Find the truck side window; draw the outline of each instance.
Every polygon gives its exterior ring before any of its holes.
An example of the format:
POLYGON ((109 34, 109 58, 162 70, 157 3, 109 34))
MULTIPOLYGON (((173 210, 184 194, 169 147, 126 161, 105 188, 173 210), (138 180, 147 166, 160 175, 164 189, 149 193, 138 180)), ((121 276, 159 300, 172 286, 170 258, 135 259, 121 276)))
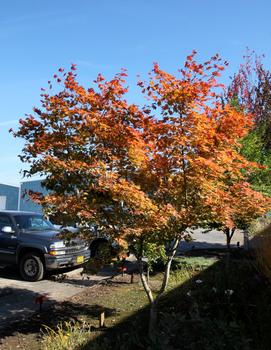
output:
POLYGON ((7 226, 11 226, 11 227, 13 226, 11 221, 9 217, 6 215, 0 214, 0 231, 1 231, 3 227, 7 226))

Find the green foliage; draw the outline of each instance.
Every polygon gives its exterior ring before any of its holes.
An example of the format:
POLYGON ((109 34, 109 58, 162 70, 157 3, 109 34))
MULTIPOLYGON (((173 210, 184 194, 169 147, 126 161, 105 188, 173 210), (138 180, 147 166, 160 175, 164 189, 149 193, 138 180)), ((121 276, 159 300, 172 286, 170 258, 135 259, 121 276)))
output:
POLYGON ((253 221, 250 226, 249 225, 248 232, 250 237, 253 237, 258 234, 268 226, 271 225, 271 215, 269 214, 267 215, 266 215, 253 221))
POLYGON ((130 252, 134 254, 136 256, 143 256, 146 258, 149 269, 152 270, 154 266, 158 263, 164 265, 167 259, 167 256, 165 246, 159 244, 147 242, 143 242, 143 252, 140 252, 140 244, 136 243, 129 247, 130 248, 130 252))
POLYGON ((249 181, 253 186, 254 189, 263 193, 266 195, 271 196, 271 178, 270 174, 271 168, 271 150, 266 150, 263 137, 265 133, 264 125, 261 126, 255 129, 250 132, 247 136, 243 138, 242 143, 242 147, 241 151, 242 155, 246 157, 249 161, 253 161, 263 165, 263 167, 252 172, 249 177, 249 181))
POLYGON ((201 256, 198 257, 176 257, 173 259, 172 266, 173 264, 172 269, 179 273, 183 272, 184 270, 191 271, 189 270, 196 271, 200 271, 205 269, 209 267, 217 261, 217 259, 208 257, 208 258, 201 256))

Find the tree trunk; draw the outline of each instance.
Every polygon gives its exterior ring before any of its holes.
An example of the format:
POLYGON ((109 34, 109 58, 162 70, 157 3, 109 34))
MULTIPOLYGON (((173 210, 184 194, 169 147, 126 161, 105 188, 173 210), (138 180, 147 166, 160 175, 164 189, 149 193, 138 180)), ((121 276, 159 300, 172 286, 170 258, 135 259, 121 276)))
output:
POLYGON ((171 249, 169 253, 166 265, 162 284, 157 296, 154 299, 152 291, 150 287, 147 279, 144 273, 144 269, 143 264, 142 257, 137 258, 139 266, 139 270, 142 283, 150 304, 150 317, 149 322, 148 335, 151 340, 155 340, 157 333, 158 306, 159 301, 167 288, 170 274, 170 270, 172 262, 177 250, 180 240, 179 238, 175 238, 171 249))
POLYGON ((147 272, 146 270, 147 283, 149 283, 150 279, 149 276, 150 278, 150 269, 148 263, 147 265, 147 270, 146 268, 147 272))
POLYGON ((157 329, 158 311, 158 305, 159 301, 163 295, 167 288, 170 274, 170 272, 172 261, 175 255, 180 241, 179 238, 176 238, 173 243, 173 245, 169 253, 168 258, 165 269, 163 281, 160 289, 158 294, 151 304, 150 309, 150 313, 149 328, 148 332, 150 340, 154 340, 156 336, 157 329))
POLYGON ((169 253, 168 258, 165 269, 163 281, 162 285, 158 294, 158 297, 160 297, 160 293, 162 295, 166 289, 168 284, 170 273, 170 272, 172 261, 176 253, 180 240, 179 238, 176 238, 173 243, 173 245, 169 253))
POLYGON ((146 277, 144 273, 143 262, 141 257, 138 258, 139 270, 140 276, 143 287, 146 293, 150 304, 152 304, 154 300, 152 292, 150 287, 147 281, 146 277))
POLYGON ((230 246, 231 240, 230 236, 227 232, 226 237, 227 250, 229 251, 230 250, 230 246))
POLYGON ((226 271, 227 281, 229 276, 230 270, 229 272, 230 266, 230 248, 231 240, 233 236, 236 229, 234 226, 232 229, 228 228, 225 228, 224 232, 226 235, 227 250, 226 259, 226 271))
POLYGON ((153 301, 150 306, 150 315, 148 332, 148 336, 150 340, 155 340, 156 338, 157 328, 158 304, 157 299, 153 301))
POLYGON ((235 227, 231 228, 233 229, 227 228, 224 229, 224 233, 226 234, 226 239, 227 249, 230 250, 230 248, 231 240, 233 236, 236 229, 235 227))
POLYGON ((142 258, 138 258, 140 276, 143 287, 147 295, 149 301, 150 307, 148 334, 150 340, 154 340, 156 334, 157 316, 157 299, 154 299, 153 294, 146 277, 144 272, 142 258))

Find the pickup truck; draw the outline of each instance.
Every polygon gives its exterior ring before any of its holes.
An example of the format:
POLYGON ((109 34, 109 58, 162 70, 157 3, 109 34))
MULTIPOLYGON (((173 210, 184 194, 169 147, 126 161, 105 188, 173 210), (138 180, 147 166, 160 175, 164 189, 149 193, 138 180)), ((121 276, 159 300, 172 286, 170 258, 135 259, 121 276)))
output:
POLYGON ((80 239, 74 238, 68 240, 59 237, 59 230, 56 230, 54 226, 40 214, 18 211, 0 211, 0 265, 18 265, 22 279, 33 282, 42 279, 46 271, 67 267, 80 266, 89 260, 90 256, 89 243, 80 239))

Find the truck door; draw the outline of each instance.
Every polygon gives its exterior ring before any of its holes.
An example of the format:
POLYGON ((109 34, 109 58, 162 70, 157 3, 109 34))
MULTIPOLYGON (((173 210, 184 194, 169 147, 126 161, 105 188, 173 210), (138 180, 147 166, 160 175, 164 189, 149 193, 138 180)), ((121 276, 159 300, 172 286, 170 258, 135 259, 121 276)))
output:
POLYGON ((8 215, 1 213, 0 216, 0 265, 1 263, 6 264, 4 263, 11 264, 16 263, 16 251, 18 243, 18 239, 17 234, 15 231, 15 228, 13 223, 11 219, 8 215), (6 233, 2 231, 2 228, 6 226, 11 226, 14 231, 14 233, 6 233))

